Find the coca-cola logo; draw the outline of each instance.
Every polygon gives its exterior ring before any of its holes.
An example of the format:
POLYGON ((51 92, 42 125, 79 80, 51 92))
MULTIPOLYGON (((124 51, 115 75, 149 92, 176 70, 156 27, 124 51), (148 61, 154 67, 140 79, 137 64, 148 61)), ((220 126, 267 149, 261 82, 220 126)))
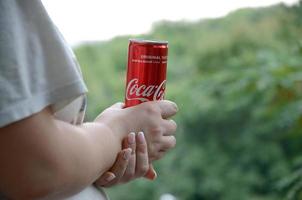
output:
POLYGON ((143 102, 145 102, 151 100, 162 100, 164 97, 165 84, 166 80, 162 81, 163 82, 159 85, 149 85, 147 86, 143 84, 141 85, 138 84, 138 78, 131 79, 128 83, 126 90, 126 99, 129 100, 139 100, 143 102))

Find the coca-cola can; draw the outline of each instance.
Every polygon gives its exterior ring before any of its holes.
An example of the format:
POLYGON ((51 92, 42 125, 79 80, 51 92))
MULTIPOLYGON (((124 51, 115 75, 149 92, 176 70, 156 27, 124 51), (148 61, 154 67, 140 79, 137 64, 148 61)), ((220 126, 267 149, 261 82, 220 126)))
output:
POLYGON ((130 39, 129 41, 127 74, 125 96, 125 107, 133 106, 144 102, 160 100, 164 99, 166 84, 167 59, 168 51, 168 41, 141 40, 143 39, 130 39))

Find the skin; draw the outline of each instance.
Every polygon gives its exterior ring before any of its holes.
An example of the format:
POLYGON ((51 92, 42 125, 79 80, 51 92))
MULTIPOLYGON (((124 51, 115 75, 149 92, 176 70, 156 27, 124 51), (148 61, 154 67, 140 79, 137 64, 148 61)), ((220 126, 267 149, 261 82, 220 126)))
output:
POLYGON ((94 183, 98 186, 106 187, 110 187, 122 183, 126 183, 136 178, 144 177, 151 180, 155 179, 157 175, 153 168, 150 168, 147 149, 147 145, 143 131, 136 135, 133 131, 124 139, 123 144, 123 150, 119 154, 115 163, 108 172, 105 173, 94 183))
POLYGON ((85 123, 80 126, 74 126, 62 121, 55 119, 50 108, 45 108, 40 112, 29 117, 4 127, 0 128, 0 192, 12 199, 61 199, 68 196, 76 194, 92 183, 97 182, 105 172, 109 171, 120 158, 120 152, 132 151, 128 149, 122 150, 122 142, 130 132, 144 132, 146 140, 148 156, 149 162, 162 158, 165 152, 175 146, 176 142, 174 135, 176 128, 175 122, 168 119, 177 113, 177 108, 176 104, 170 101, 164 100, 165 101, 149 102, 145 103, 129 108, 122 109, 122 103, 116 104, 102 112, 93 122, 85 123))

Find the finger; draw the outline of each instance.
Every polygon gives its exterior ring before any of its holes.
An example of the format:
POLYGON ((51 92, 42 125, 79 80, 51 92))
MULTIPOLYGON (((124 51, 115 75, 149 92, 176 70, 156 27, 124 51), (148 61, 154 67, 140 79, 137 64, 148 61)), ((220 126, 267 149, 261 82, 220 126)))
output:
POLYGON ((136 168, 135 173, 136 177, 140 177, 145 175, 147 172, 149 168, 148 154, 147 151, 147 145, 144 134, 143 132, 139 132, 136 137, 137 144, 136 145, 136 168))
POLYGON ((135 155, 136 149, 136 141, 135 137, 136 137, 134 132, 131 132, 127 137, 125 141, 125 145, 124 148, 131 148, 132 150, 132 152, 129 160, 128 165, 123 177, 122 177, 121 181, 123 182, 127 182, 134 178, 135 178, 135 174, 136 158, 136 153, 135 155))
POLYGON ((162 117, 164 118, 162 119, 166 119, 169 118, 173 116, 178 112, 178 108, 176 104, 176 103, 173 102, 168 100, 160 100, 162 101, 158 101, 158 104, 160 108, 162 117))
POLYGON ((126 105, 122 102, 118 102, 116 103, 109 107, 109 108, 114 109, 123 109, 125 106, 126 105))
POLYGON ((131 148, 129 148, 122 150, 119 154, 117 160, 113 166, 110 170, 110 172, 112 172, 116 176, 112 181, 108 182, 103 186, 105 187, 109 187, 119 182, 119 181, 123 176, 128 164, 131 154, 131 148))
POLYGON ((175 121, 171 119, 167 120, 163 120, 163 126, 165 131, 164 131, 163 135, 166 136, 174 135, 176 131, 177 127, 177 125, 175 121))
POLYGON ((114 174, 111 172, 107 172, 105 173, 94 183, 99 186, 104 186, 105 184, 110 182, 111 181, 116 178, 115 174, 114 174))
POLYGON ((173 136, 163 136, 161 140, 160 150, 163 152, 164 152, 170 149, 175 147, 176 143, 176 138, 173 136))
POLYGON ((154 169, 153 165, 151 163, 149 166, 149 170, 148 171, 145 175, 144 177, 147 179, 151 180, 155 180, 157 178, 157 174, 155 170, 154 169))
POLYGON ((149 162, 151 162, 162 159, 166 153, 168 151, 166 150, 159 150, 161 151, 157 152, 157 155, 149 158, 149 162))
POLYGON ((122 149, 131 148, 132 150, 131 155, 134 155, 136 150, 136 136, 134 132, 130 132, 127 136, 126 139, 125 137, 122 143, 122 149))

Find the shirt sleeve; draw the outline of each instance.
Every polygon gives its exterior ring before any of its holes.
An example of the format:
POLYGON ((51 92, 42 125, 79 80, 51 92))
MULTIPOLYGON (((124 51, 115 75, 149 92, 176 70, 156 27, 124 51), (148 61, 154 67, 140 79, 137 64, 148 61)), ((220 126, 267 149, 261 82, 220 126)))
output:
POLYGON ((0 127, 4 126, 32 115, 51 105, 61 104, 69 99, 75 98, 87 92, 87 90, 73 54, 71 50, 66 44, 48 16, 40 0, 33 0, 29 1, 19 0, 11 0, 9 1, 0 1, 0 127))

